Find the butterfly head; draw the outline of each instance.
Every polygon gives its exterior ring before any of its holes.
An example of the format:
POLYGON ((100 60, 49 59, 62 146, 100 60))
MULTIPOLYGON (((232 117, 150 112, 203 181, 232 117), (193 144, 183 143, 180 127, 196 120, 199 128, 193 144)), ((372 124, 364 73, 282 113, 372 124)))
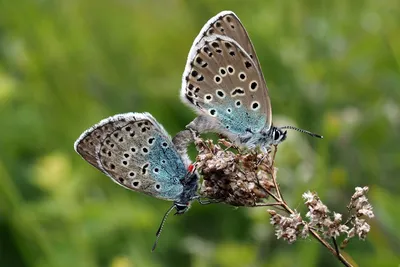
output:
POLYGON ((270 144, 273 145, 277 145, 283 141, 287 138, 287 133, 286 129, 284 132, 282 129, 276 127, 272 127, 270 131, 270 144))
POLYGON ((251 148, 258 146, 260 146, 264 151, 264 149, 268 149, 271 145, 277 145, 286 139, 287 135, 287 131, 285 131, 280 128, 278 128, 273 126, 271 127, 266 128, 262 129, 260 132, 250 132, 243 138, 240 141, 248 147, 251 148))
POLYGON ((311 136, 319 138, 323 138, 323 136, 313 133, 309 131, 298 128, 293 126, 289 126, 277 127, 272 126, 269 130, 265 131, 266 132, 262 131, 262 134, 268 138, 265 138, 264 147, 266 147, 272 145, 277 145, 283 141, 287 138, 287 131, 284 129, 290 129, 305 133, 311 136))
POLYGON ((176 210, 175 215, 180 215, 185 213, 189 210, 191 202, 192 201, 199 198, 196 193, 198 187, 198 183, 199 177, 195 170, 195 166, 191 164, 188 166, 188 170, 184 179, 181 181, 184 188, 179 200, 174 202, 170 209, 166 212, 162 220, 158 230, 156 234, 156 240, 153 246, 152 251, 154 251, 156 247, 158 240, 163 228, 165 222, 170 212, 174 209, 176 210))
POLYGON ((179 203, 175 202, 174 204, 176 211, 175 215, 180 215, 185 213, 189 210, 190 206, 190 202, 184 203, 179 203))

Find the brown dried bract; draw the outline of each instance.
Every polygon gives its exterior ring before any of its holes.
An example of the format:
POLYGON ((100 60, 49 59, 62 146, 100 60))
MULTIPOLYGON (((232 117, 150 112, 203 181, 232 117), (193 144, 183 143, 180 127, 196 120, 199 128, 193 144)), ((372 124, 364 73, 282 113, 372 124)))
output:
POLYGON ((195 143, 199 152, 197 159, 196 166, 203 178, 203 182, 199 193, 204 197, 236 206, 250 206, 250 207, 262 205, 269 195, 268 192, 274 189, 274 184, 272 179, 272 175, 275 169, 272 165, 272 159, 270 154, 258 152, 249 152, 243 153, 231 143, 224 139, 219 139, 219 144, 214 144, 213 140, 207 140, 197 139, 195 143))

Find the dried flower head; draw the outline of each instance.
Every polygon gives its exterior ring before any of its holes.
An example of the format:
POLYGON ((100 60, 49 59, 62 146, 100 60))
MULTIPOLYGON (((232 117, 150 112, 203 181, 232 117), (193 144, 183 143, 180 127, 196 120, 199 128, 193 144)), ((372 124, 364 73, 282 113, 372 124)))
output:
POLYGON ((298 237, 304 238, 308 237, 309 232, 308 231, 308 227, 302 219, 300 214, 296 211, 288 216, 284 216, 278 213, 274 210, 267 210, 271 216, 270 222, 275 228, 275 234, 279 240, 281 238, 285 240, 289 243, 292 243, 296 241, 298 237))
POLYGON ((373 209, 366 196, 369 189, 368 187, 356 187, 355 192, 351 198, 349 205, 347 206, 351 215, 347 222, 350 226, 346 232, 347 236, 341 244, 341 248, 343 248, 348 244, 350 239, 357 236, 362 240, 366 240, 365 239, 370 230, 370 226, 365 218, 373 218, 374 216, 373 209))
POLYGON ((361 239, 364 240, 370 230, 370 226, 365 219, 359 217, 362 216, 373 218, 372 208, 364 194, 368 191, 368 187, 361 188, 356 188, 356 192, 353 196, 349 205, 351 213, 349 218, 344 224, 342 219, 343 215, 335 212, 331 213, 316 194, 309 191, 303 194, 303 198, 308 209, 306 217, 309 221, 304 221, 298 212, 292 211, 289 216, 280 215, 274 210, 268 210, 271 216, 270 222, 275 228, 275 233, 278 238, 282 238, 290 243, 294 242, 299 237, 306 238, 311 230, 315 231, 327 239, 336 238, 344 234, 347 235, 342 244, 342 248, 347 245, 350 239, 357 236, 361 239))
MULTIPOLYGON (((345 247, 351 238, 358 236, 363 241, 370 230, 370 226, 365 218, 374 218, 373 210, 366 196, 369 187, 357 187, 348 206, 349 212, 349 218, 343 222, 343 215, 329 210, 322 202, 316 193, 307 191, 302 196, 308 209, 304 220, 298 212, 290 208, 284 200, 277 182, 276 174, 277 170, 274 166, 274 159, 277 147, 272 151, 275 153, 264 153, 256 151, 247 151, 243 153, 231 143, 224 139, 220 139, 217 144, 210 140, 203 141, 202 139, 194 137, 198 155, 196 159, 196 167, 203 179, 200 191, 200 196, 235 206, 246 206, 250 207, 261 206, 277 207, 268 211, 271 216, 270 222, 274 227, 276 236, 285 240, 291 244, 299 238, 307 238, 310 234, 316 238, 336 256, 345 266, 351 266, 340 253, 335 238, 345 235, 341 248, 345 247), (334 249, 330 244, 322 239, 333 240, 334 249)), ((192 134, 180 134, 178 138, 185 140, 191 140, 192 134)), ((180 146, 180 149, 185 150, 187 146, 180 146)))
POLYGON ((363 216, 365 216, 369 218, 373 218, 374 216, 373 209, 365 195, 368 192, 369 188, 365 186, 366 187, 360 188, 362 187, 356 187, 355 190, 356 191, 351 198, 351 201, 347 208, 350 210, 355 210, 355 212, 358 217, 363 216))
POLYGON ((245 154, 232 152, 228 149, 234 147, 231 143, 223 139, 219 140, 219 144, 216 144, 211 140, 204 141, 198 138, 195 143, 199 152, 197 159, 197 168, 204 179, 200 191, 201 195, 210 199, 221 201, 234 206, 253 206, 262 205, 268 196, 268 191, 273 189, 274 185, 271 176, 275 170, 272 166, 272 160, 270 154, 258 152, 250 152, 245 154))
POLYGON ((308 217, 310 221, 310 226, 320 228, 322 228, 330 223, 327 222, 328 218, 328 214, 329 210, 328 210, 327 206, 325 206, 316 194, 309 191, 303 194, 303 198, 306 200, 305 203, 309 210, 306 215, 306 217, 308 217))

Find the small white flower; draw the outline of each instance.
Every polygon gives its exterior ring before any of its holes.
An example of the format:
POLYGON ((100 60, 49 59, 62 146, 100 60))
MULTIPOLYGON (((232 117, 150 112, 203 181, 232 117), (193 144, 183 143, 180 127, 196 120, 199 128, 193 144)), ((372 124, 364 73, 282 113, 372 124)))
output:
POLYGON ((282 216, 278 214, 273 215, 270 219, 270 223, 273 225, 281 224, 282 218, 282 216))
POLYGON ((292 228, 288 227, 285 231, 286 238, 285 239, 290 243, 291 243, 295 242, 297 238, 296 234, 296 230, 292 228))
POLYGON ((374 214, 372 210, 368 208, 364 208, 359 210, 358 209, 358 213, 362 215, 364 215, 370 218, 373 218, 374 216, 374 214))
POLYGON ((314 194, 309 191, 308 191, 304 193, 303 194, 302 196, 305 201, 306 201, 305 204, 311 203, 312 202, 314 198, 314 194))
POLYGON ((357 210, 362 208, 364 206, 368 204, 368 198, 367 200, 366 196, 363 195, 361 196, 356 200, 355 199, 355 203, 354 205, 357 210))
POLYGON ((283 233, 282 229, 276 229, 275 234, 277 236, 277 240, 278 239, 282 238, 283 233))
POLYGON ((351 230, 347 232, 348 238, 349 239, 354 237, 355 235, 355 230, 356 232, 355 227, 354 227, 350 229, 351 230))
POLYGON ((305 224, 301 232, 301 237, 303 238, 307 238, 309 235, 309 226, 306 224, 305 224))
POLYGON ((349 227, 345 225, 340 225, 339 228, 338 228, 341 233, 348 233, 348 231, 349 227))
POLYGON ((328 208, 320 201, 319 201, 314 208, 316 210, 324 215, 329 212, 328 208))
POLYGON ((355 221, 355 228, 354 226, 357 235, 358 235, 360 239, 364 240, 365 239, 367 235, 370 230, 370 225, 363 219, 356 218, 355 221))
POLYGON ((334 222, 341 222, 342 220, 342 214, 334 212, 334 222))
POLYGON ((362 187, 364 188, 358 187, 356 187, 355 190, 355 192, 352 197, 352 200, 354 200, 362 196, 366 193, 368 192, 369 188, 367 187, 362 187))
POLYGON ((356 187, 355 190, 355 194, 363 194, 363 188, 361 187, 356 187))
POLYGON ((332 229, 331 229, 327 231, 326 236, 331 237, 337 237, 341 234, 340 233, 336 228, 332 229))

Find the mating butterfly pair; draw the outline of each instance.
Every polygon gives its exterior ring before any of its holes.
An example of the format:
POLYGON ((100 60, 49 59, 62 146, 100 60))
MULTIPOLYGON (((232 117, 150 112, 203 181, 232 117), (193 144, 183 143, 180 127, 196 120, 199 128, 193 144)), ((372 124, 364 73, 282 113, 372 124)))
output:
MULTIPOLYGON (((209 20, 201 30, 190 50, 182 80, 181 99, 200 115, 186 127, 198 133, 213 131, 225 135, 237 144, 251 148, 259 146, 264 150, 285 140, 286 136, 284 129, 294 129, 321 138, 321 136, 291 126, 279 127, 272 126, 271 104, 266 84, 253 46, 244 27, 237 16, 232 11, 224 11, 209 20)), ((128 113, 114 116, 101 121, 83 133, 75 143, 75 150, 88 162, 111 178, 115 182, 128 189, 145 193, 154 197, 175 202, 164 217, 156 235, 158 239, 167 215, 175 208, 178 215, 187 211, 192 200, 197 199, 198 177, 191 167, 189 158, 186 154, 186 146, 172 140, 160 124, 148 113, 128 113)))

